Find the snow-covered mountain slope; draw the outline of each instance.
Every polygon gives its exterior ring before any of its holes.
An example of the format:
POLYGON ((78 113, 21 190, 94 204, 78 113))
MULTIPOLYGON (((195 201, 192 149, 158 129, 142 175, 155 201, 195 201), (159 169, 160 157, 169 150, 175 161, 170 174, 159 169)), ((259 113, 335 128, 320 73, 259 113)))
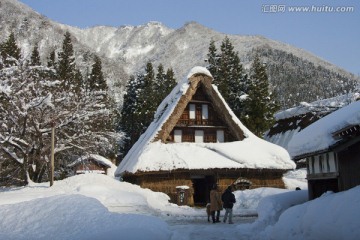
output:
MULTIPOLYGON (((249 67, 255 53, 259 53, 262 58, 267 64, 269 71, 269 77, 278 92, 283 93, 287 85, 281 83, 295 78, 293 86, 304 81, 298 76, 306 76, 310 83, 326 78, 330 82, 342 83, 349 81, 358 81, 357 77, 334 65, 327 62, 304 50, 260 36, 251 36, 229 35, 220 33, 194 22, 190 22, 178 29, 171 29, 158 22, 151 22, 138 26, 126 26, 114 27, 98 26, 86 29, 82 29, 57 23, 37 13, 25 5, 15 0, 1 0, 0 9, 0 42, 4 41, 10 33, 14 32, 25 56, 29 55, 34 45, 38 42, 42 61, 45 62, 51 50, 60 50, 65 30, 72 34, 74 47, 77 57, 77 63, 85 73, 93 54, 99 55, 103 62, 103 67, 110 87, 119 95, 130 75, 142 70, 147 62, 151 61, 156 68, 161 62, 165 68, 173 68, 177 79, 181 80, 193 66, 205 66, 210 41, 214 40, 219 50, 222 41, 227 35, 233 44, 234 48, 239 54, 241 61, 245 68, 249 67)), ((296 91, 303 91, 303 89, 292 89, 284 95, 294 97, 291 102, 285 104, 286 100, 282 100, 287 107, 292 106, 300 100, 293 96, 303 96, 296 91)), ((301 101, 315 101, 314 96, 320 95, 316 92, 301 101)), ((325 98, 332 97, 327 95, 323 96, 319 98, 325 98)))

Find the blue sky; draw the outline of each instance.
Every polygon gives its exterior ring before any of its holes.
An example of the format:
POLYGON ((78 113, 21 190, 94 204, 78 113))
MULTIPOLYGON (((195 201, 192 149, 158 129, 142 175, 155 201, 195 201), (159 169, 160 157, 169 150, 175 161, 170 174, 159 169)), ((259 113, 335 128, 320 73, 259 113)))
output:
POLYGON ((99 25, 115 26, 144 24, 150 21, 158 21, 171 28, 177 29, 183 26, 186 22, 195 21, 205 26, 226 34, 255 35, 261 35, 268 38, 281 41, 306 50, 359 76, 360 74, 360 1, 356 0, 311 0, 216 0, 102 0, 20 0, 35 10, 55 21, 66 24, 83 28, 99 25), (304 12, 306 9, 301 12, 292 12, 291 7, 308 7, 313 12, 304 12), (353 7, 349 11, 346 7, 353 7))

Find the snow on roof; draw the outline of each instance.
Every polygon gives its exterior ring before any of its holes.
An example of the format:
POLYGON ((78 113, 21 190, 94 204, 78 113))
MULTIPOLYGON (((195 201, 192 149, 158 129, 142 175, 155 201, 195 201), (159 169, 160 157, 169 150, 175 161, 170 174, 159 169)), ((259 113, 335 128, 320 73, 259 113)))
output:
POLYGON ((292 169, 296 166, 291 159, 287 151, 281 147, 258 138, 247 129, 234 114, 218 91, 216 86, 212 85, 213 90, 217 93, 224 104, 232 119, 241 129, 244 133, 245 138, 243 141, 239 141, 224 143, 170 143, 166 144, 159 141, 153 141, 155 137, 165 123, 169 118, 179 101, 181 96, 185 94, 190 85, 188 79, 195 74, 204 74, 212 78, 210 73, 206 68, 200 67, 195 67, 189 73, 185 79, 178 84, 159 106, 155 115, 155 119, 130 150, 118 167, 115 173, 117 177, 127 172, 134 173, 138 171, 158 171, 163 170, 168 171, 178 169, 203 169, 226 168, 249 168, 272 169, 292 169))
POLYGON ((333 133, 342 129, 348 126, 360 124, 360 101, 356 101, 326 116, 310 125, 299 133, 295 134, 289 143, 288 149, 292 157, 300 156, 300 155, 326 150, 337 142, 332 136, 332 132, 333 133))
POLYGON ((100 155, 94 154, 87 154, 89 155, 82 156, 77 159, 68 165, 68 167, 72 167, 83 161, 88 159, 92 159, 99 163, 104 165, 108 167, 112 167, 113 163, 111 161, 104 157, 100 155))
POLYGON ((210 73, 208 69, 204 68, 205 67, 195 66, 197 67, 193 67, 190 71, 187 76, 187 80, 188 79, 194 75, 197 74, 203 74, 212 78, 213 78, 211 73, 210 73))
POLYGON ((309 112, 331 112, 337 109, 345 106, 352 102, 356 101, 360 96, 360 92, 354 92, 356 93, 351 93, 327 99, 318 100, 311 103, 303 102, 301 102, 298 106, 288 109, 279 112, 274 115, 277 121, 278 120, 289 118, 300 115, 305 114, 309 112))

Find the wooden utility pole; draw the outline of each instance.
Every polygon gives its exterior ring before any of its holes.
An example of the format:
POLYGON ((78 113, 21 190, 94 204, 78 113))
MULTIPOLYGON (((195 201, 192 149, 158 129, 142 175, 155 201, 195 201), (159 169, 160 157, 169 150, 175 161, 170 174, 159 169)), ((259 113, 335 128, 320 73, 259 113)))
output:
POLYGON ((50 171, 50 188, 53 185, 54 181, 54 153, 55 137, 55 122, 52 122, 52 126, 51 139, 51 154, 50 171))

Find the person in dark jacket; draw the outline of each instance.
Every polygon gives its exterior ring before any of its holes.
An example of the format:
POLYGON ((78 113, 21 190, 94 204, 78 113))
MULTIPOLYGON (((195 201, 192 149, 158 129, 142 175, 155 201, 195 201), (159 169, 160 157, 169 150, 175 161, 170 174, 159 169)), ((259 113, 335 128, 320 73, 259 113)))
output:
POLYGON ((233 187, 231 186, 229 186, 223 193, 221 198, 223 202, 223 206, 225 209, 225 213, 223 222, 226 223, 227 219, 228 216, 229 218, 229 224, 233 224, 232 217, 232 212, 233 206, 236 201, 235 196, 232 192, 233 191, 233 187))

